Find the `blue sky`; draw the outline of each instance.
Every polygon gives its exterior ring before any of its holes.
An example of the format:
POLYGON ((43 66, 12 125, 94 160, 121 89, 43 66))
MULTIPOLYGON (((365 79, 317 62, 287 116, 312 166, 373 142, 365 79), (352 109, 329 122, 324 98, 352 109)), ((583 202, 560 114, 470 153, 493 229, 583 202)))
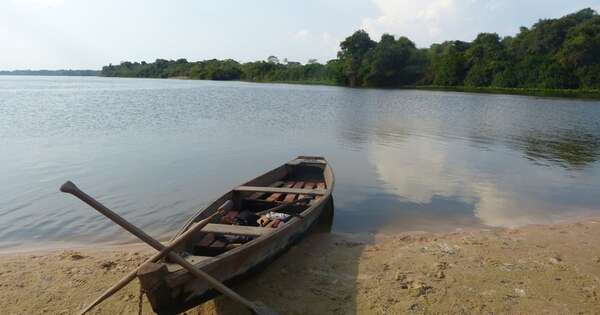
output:
POLYGON ((451 39, 472 40, 478 32, 496 32, 503 36, 515 34, 520 26, 529 26, 540 18, 557 17, 588 7, 600 10, 600 0, 419 0, 309 0, 297 1, 275 0, 254 1, 150 0, 0 0, 0 70, 20 69, 99 68, 103 65, 128 60, 136 61, 141 60, 151 61, 157 58, 199 60, 211 58, 233 58, 240 61, 261 60, 271 55, 302 62, 314 57, 322 62, 335 57, 339 41, 358 29, 365 28, 376 40, 383 32, 410 37, 420 47, 427 47, 432 43, 451 39))

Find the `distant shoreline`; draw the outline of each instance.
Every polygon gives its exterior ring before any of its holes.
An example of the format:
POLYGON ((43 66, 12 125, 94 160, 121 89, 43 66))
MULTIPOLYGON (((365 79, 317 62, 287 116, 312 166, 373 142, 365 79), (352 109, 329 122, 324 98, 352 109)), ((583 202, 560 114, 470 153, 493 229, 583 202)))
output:
POLYGON ((100 70, 94 70, 84 69, 80 70, 64 69, 58 70, 20 70, 4 71, 0 71, 0 76, 100 76, 100 70))
MULTIPOLYGON (((399 87, 392 87, 388 88, 380 87, 347 87, 357 89, 378 89, 401 90, 421 90, 434 91, 457 92, 488 94, 507 95, 537 96, 582 99, 600 100, 600 90, 585 90, 563 89, 548 89, 526 88, 511 88, 489 87, 448 86, 403 86, 399 87)), ((347 86, 327 82, 309 81, 248 81, 242 80, 239 82, 262 83, 289 84, 310 85, 336 86, 345 87, 347 86)))
MULTIPOLYGON (((458 92, 487 94, 508 95, 537 96, 540 97, 554 97, 570 99, 579 99, 600 100, 600 89, 551 89, 527 88, 478 87, 457 86, 416 85, 418 86, 385 87, 349 87, 355 89, 377 89, 400 90, 420 90, 435 91, 458 92)), ((148 79, 192 80, 205 81, 225 81, 255 83, 288 84, 333 86, 346 87, 346 86, 328 81, 312 81, 308 80, 296 81, 268 81, 258 80, 254 81, 250 80, 217 80, 195 79, 184 76, 180 76, 164 78, 146 77, 127 77, 103 76, 98 70, 96 74, 47 74, 42 71, 32 71, 26 74, 15 71, 0 71, 0 76, 67 76, 65 77, 75 76, 113 78, 148 79)), ((68 71, 95 71, 93 70, 65 70, 68 71)))
MULTIPOLYGON (((490 87, 450 86, 420 85, 418 86, 409 86, 391 87, 387 88, 383 87, 348 87, 355 89, 378 89, 401 90, 420 90, 435 91, 458 92, 505 95, 512 95, 533 96, 583 99, 600 100, 600 90, 570 89, 550 89, 528 88, 512 88, 490 87)), ((347 86, 327 81, 262 81, 240 80, 213 80, 195 79, 180 76, 178 77, 171 77, 165 79, 193 80, 208 81, 229 81, 255 83, 287 84, 306 85, 313 85, 332 86, 347 87, 347 86)), ((163 78, 154 78, 158 80, 163 78)))
POLYGON ((481 87, 480 87, 456 86, 411 86, 402 88, 409 89, 439 91, 476 93, 489 94, 512 95, 534 96, 549 97, 571 98, 582 99, 589 99, 600 100, 600 90, 591 90, 559 89, 518 88, 481 87))

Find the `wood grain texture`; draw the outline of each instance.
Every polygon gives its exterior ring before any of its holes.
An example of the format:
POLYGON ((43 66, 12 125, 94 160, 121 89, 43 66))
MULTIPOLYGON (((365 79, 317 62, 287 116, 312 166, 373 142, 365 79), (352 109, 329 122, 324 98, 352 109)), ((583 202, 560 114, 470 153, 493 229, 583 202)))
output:
MULTIPOLYGON (((272 191, 263 190, 263 192, 267 192, 272 193, 266 200, 267 201, 271 202, 276 201, 283 195, 281 192, 277 192, 273 193, 274 192, 272 191)), ((293 187, 294 183, 293 181, 287 181, 283 186, 283 188, 289 188, 293 187)), ((242 187, 255 187, 253 186, 239 186, 242 187)), ((252 190, 255 191, 257 190, 252 190)))
POLYGON ((326 189, 310 189, 286 188, 266 187, 244 186, 240 186, 234 189, 235 191, 258 192, 268 192, 282 194, 294 194, 317 195, 322 195, 326 194, 326 189))
POLYGON ((202 231, 203 232, 221 234, 241 235, 248 236, 259 236, 272 231, 271 229, 266 229, 261 227, 247 226, 234 225, 220 224, 207 224, 202 231))
MULTIPOLYGON (((284 197, 283 201, 287 203, 294 201, 295 197, 296 199, 297 194, 288 194, 284 197)), ((302 181, 298 181, 292 188, 299 189, 303 188, 304 184, 304 182, 302 181)))

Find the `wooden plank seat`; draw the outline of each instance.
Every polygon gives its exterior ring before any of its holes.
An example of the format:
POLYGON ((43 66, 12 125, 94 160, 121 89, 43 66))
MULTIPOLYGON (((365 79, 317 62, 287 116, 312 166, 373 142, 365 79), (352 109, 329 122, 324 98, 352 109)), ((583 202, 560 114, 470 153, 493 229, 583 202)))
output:
POLYGON ((324 188, 324 185, 318 186, 318 189, 311 189, 295 188, 287 187, 283 188, 273 187, 244 186, 240 186, 234 189, 235 191, 244 192, 265 192, 269 193, 290 194, 295 194, 314 195, 318 196, 325 195, 326 191, 324 188), (320 187, 323 187, 321 190, 320 187))
MULTIPOLYGON (((244 202, 248 202, 254 204, 271 206, 271 207, 283 204, 287 204, 289 202, 279 201, 268 201, 264 199, 258 199, 244 198, 242 199, 244 202)), ((302 198, 298 197, 297 199, 307 198, 311 196, 305 195, 301 195, 303 196, 302 198)), ((305 203, 309 201, 305 201, 304 203, 305 203)), ((299 203, 302 204, 304 204, 303 203, 299 203)))
POLYGON ((248 226, 234 225, 222 224, 218 224, 208 223, 201 231, 207 233, 224 234, 233 235, 252 236, 256 237, 273 231, 273 229, 260 227, 248 226))
MULTIPOLYGON (((273 193, 264 200, 266 200, 270 202, 279 200, 283 195, 283 193, 278 192, 274 192, 276 193, 273 193)), ((292 181, 287 181, 283 186, 283 188, 291 188, 294 186, 294 182, 292 181)))
MULTIPOLYGON (((268 193, 262 192, 256 192, 250 196, 250 199, 260 199, 264 197, 268 193)), ((269 187, 280 187, 284 185, 284 182, 282 181, 278 181, 269 185, 269 187)))
MULTIPOLYGON (((306 182, 304 186, 304 189, 313 189, 315 187, 315 183, 311 182, 306 182)), ((301 194, 299 196, 298 194, 298 199, 302 199, 308 196, 301 194)))
MULTIPOLYGON (((287 203, 294 201, 295 197, 296 199, 297 194, 288 194, 284 197, 283 201, 287 203)), ((301 181, 297 181, 293 187, 294 188, 299 189, 303 188, 304 184, 305 183, 301 181)))

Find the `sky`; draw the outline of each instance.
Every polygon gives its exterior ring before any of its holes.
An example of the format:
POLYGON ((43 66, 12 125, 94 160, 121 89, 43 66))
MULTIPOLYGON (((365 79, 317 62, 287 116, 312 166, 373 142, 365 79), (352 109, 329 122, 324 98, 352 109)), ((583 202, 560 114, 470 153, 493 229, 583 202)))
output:
POLYGON ((341 40, 359 29, 364 29, 376 40, 384 33, 406 36, 415 42, 418 47, 427 47, 432 43, 448 40, 472 40, 479 32, 496 32, 502 36, 513 35, 523 26, 530 26, 541 18, 555 18, 588 7, 600 11, 600 0, 347 0, 271 0, 239 1, 225 0, 213 1, 203 0, 0 0, 0 70, 29 69, 98 69, 110 63, 117 64, 123 61, 152 61, 157 58, 172 59, 185 58, 192 61, 216 58, 231 58, 241 61, 263 60, 272 55, 303 63, 314 57, 322 63, 335 57, 341 40))

